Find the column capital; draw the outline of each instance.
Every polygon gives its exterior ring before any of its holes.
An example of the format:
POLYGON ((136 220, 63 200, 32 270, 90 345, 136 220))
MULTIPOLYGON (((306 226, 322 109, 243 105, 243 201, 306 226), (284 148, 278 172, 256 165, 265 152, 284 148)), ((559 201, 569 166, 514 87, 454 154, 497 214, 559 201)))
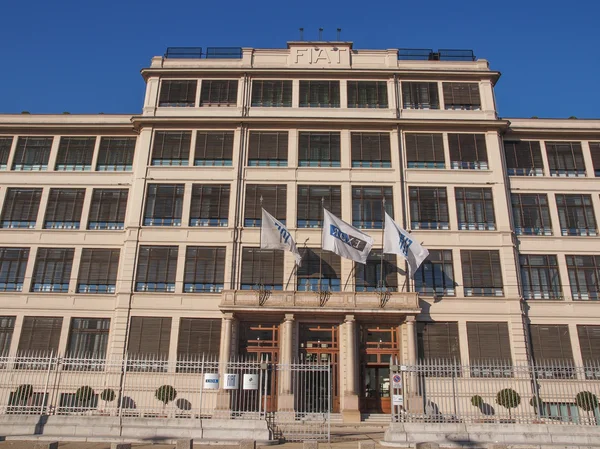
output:
POLYGON ((344 321, 346 323, 354 323, 355 321, 355 315, 346 315, 344 321))
POLYGON ((414 325, 416 321, 416 317, 413 315, 407 315, 405 318, 405 322, 410 325, 414 325))
POLYGON ((284 322, 288 322, 296 320, 294 314, 285 314, 284 317, 284 322))
POLYGON ((223 317, 221 317, 225 320, 234 320, 235 318, 233 313, 229 312, 230 313, 223 313, 223 317))

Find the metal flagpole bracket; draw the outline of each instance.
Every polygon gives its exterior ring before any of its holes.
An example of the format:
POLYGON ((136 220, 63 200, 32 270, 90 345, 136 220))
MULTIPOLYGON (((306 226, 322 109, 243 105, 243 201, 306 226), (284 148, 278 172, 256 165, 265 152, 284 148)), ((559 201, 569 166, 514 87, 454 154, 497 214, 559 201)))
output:
POLYGON ((381 308, 385 308, 391 297, 391 292, 388 288, 381 286, 383 287, 378 288, 376 292, 377 296, 379 300, 379 307, 381 308))
POLYGON ((258 300, 258 305, 260 306, 264 306, 266 302, 269 298, 271 295, 271 290, 266 288, 263 284, 256 284, 254 290, 258 300))

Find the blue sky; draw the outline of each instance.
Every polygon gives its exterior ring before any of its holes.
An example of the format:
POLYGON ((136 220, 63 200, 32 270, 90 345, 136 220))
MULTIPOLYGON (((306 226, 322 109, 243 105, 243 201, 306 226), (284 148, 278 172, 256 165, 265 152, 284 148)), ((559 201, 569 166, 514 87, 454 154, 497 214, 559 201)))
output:
POLYGON ((143 103, 144 84, 138 70, 149 65, 152 56, 163 54, 167 46, 237 46, 283 48, 287 40, 297 40, 299 27, 305 27, 305 39, 317 39, 318 27, 323 27, 325 40, 335 39, 335 28, 342 27, 342 39, 353 41, 356 48, 472 48, 476 55, 491 62, 491 68, 503 72, 495 91, 500 115, 504 117, 561 117, 600 118, 600 63, 598 19, 600 4, 597 0, 563 2, 530 0, 493 2, 487 1, 356 1, 332 2, 308 0, 299 2, 279 1, 245 1, 175 0, 167 1, 107 0, 92 2, 83 0, 25 1, 7 0, 3 7, 3 23, 0 29, 2 81, 0 85, 0 113, 18 113, 25 110, 34 113, 139 113, 143 103))

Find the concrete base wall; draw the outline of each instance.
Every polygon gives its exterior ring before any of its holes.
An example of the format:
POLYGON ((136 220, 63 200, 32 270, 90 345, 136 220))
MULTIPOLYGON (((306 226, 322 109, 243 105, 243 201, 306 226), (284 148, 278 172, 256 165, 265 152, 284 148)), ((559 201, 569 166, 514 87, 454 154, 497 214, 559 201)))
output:
POLYGON ((264 443, 269 443, 271 436, 265 420, 174 419, 124 418, 120 421, 118 417, 40 416, 5 415, 0 417, 0 435, 9 437, 14 436, 36 438, 52 438, 56 440, 115 440, 157 442, 171 442, 177 439, 191 438, 197 441, 220 441, 237 442, 243 440, 253 440, 264 443))

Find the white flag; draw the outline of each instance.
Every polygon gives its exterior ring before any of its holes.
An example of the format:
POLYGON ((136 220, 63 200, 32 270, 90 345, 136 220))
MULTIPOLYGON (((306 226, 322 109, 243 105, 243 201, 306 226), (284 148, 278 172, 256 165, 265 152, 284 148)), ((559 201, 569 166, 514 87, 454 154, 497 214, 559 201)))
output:
POLYGON ((408 263, 410 276, 412 279, 421 264, 429 255, 429 251, 418 243, 409 233, 397 225, 393 219, 385 212, 385 218, 384 241, 384 253, 400 254, 405 258, 408 263))
POLYGON ((342 257, 353 260, 366 265, 367 258, 373 245, 373 239, 369 235, 365 234, 332 214, 324 208, 324 218, 322 236, 322 248, 335 253, 342 257))
POLYGON ((263 208, 262 210, 261 233, 261 249, 274 249, 287 250, 293 253, 295 257, 297 266, 301 266, 301 261, 302 257, 298 250, 295 242, 288 231, 282 223, 277 220, 263 208))

